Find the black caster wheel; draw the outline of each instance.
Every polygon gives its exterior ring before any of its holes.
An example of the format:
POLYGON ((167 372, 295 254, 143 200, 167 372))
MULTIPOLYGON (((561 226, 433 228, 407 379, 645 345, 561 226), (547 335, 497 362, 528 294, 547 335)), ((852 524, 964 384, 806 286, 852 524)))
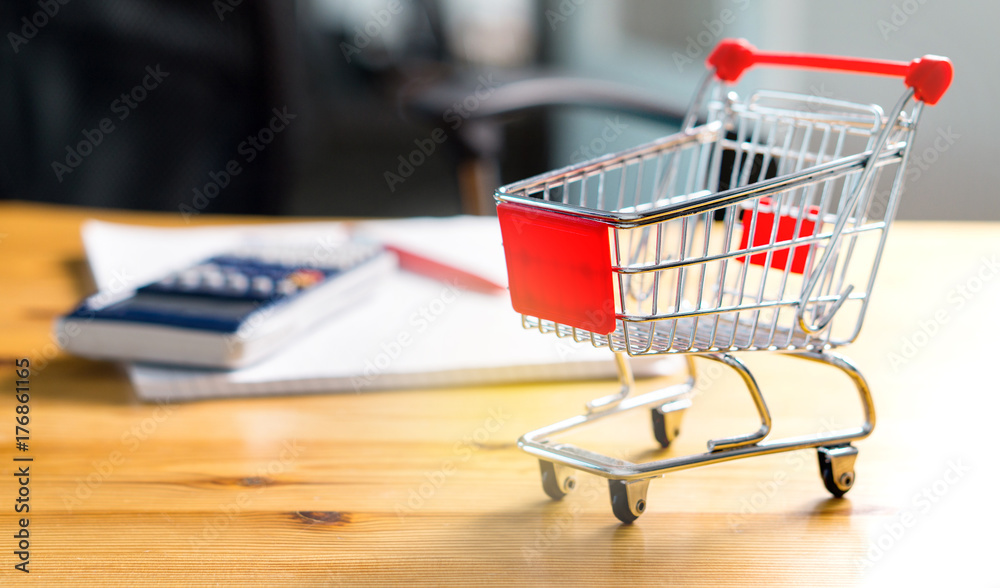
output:
POLYGON ((825 488, 836 498, 840 498, 853 487, 855 480, 854 464, 858 452, 856 448, 850 445, 836 447, 821 447, 817 449, 820 472, 825 488))
POLYGON ((657 407, 651 408, 651 419, 654 436, 663 449, 668 448, 671 444, 680 434, 681 422, 686 408, 690 407, 691 403, 689 400, 683 399, 657 407))
POLYGON ((655 438, 662 448, 666 449, 670 446, 673 440, 679 433, 679 427, 671 430, 667 430, 667 421, 666 416, 659 409, 655 408, 651 410, 652 427, 655 438))
POLYGON ((552 500, 560 500, 569 492, 575 489, 576 482, 574 477, 566 474, 564 466, 558 466, 552 462, 539 460, 539 464, 541 473, 542 485, 545 492, 552 500))
POLYGON ((646 509, 646 493, 649 479, 630 482, 622 480, 609 480, 609 488, 613 514, 623 523, 631 525, 646 509))

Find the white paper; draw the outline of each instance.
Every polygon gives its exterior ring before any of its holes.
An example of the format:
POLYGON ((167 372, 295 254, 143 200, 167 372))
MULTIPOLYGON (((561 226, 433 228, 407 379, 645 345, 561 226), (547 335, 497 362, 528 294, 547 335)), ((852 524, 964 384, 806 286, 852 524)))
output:
MULTIPOLYGON (((127 367, 138 396, 147 399, 192 399, 213 397, 429 387, 533 380, 614 377, 612 352, 523 329, 507 295, 490 295, 456 289, 448 284, 400 271, 384 281, 370 300, 327 322, 296 343, 258 364, 231 371, 178 368, 138 364, 127 367)), ((315 243, 317 252, 352 231, 376 238, 504 284, 506 277, 499 227, 494 217, 455 217, 443 219, 426 218, 364 223, 307 223, 179 229, 139 227, 91 221, 83 227, 84 242, 97 285, 102 289, 138 287, 167 273, 248 241, 293 241, 315 243)), ((638 376, 671 372, 677 362, 646 358, 633 363, 638 376)))

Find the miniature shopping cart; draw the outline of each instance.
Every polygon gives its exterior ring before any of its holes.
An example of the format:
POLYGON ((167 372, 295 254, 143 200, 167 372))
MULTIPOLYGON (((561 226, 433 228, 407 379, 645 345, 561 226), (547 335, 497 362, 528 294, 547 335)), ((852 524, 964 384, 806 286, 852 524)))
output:
POLYGON ((858 369, 832 349, 852 342, 859 334, 887 234, 903 185, 905 167, 923 105, 935 105, 950 84, 953 66, 945 57, 925 56, 910 63, 762 52, 742 40, 723 40, 706 61, 710 70, 693 100, 679 133, 644 145, 504 186, 496 192, 513 305, 525 327, 614 351, 621 391, 588 403, 585 413, 524 435, 518 445, 540 459, 543 489, 556 500, 574 488, 573 469, 608 478, 613 512, 622 522, 632 522, 645 511, 648 482, 666 472, 751 456, 816 447, 825 488, 838 498, 852 487, 857 449, 850 444, 871 434, 876 418, 868 385, 858 369), (761 423, 755 432, 709 441, 707 452, 643 463, 624 461, 550 439, 557 433, 633 409, 649 408, 655 437, 664 449, 676 438, 684 410, 690 406, 694 391, 693 355, 724 364, 737 372, 749 391, 761 423), (860 397, 864 421, 860 427, 792 438, 770 439, 771 413, 752 374, 733 352, 774 351, 830 366, 848 374, 860 397), (880 107, 812 96, 758 90, 743 100, 730 87, 753 65, 791 66, 905 77, 906 91, 888 115, 880 107), (631 398, 634 384, 627 356, 687 354, 688 382, 631 398), (697 124, 703 111, 708 121, 697 124))

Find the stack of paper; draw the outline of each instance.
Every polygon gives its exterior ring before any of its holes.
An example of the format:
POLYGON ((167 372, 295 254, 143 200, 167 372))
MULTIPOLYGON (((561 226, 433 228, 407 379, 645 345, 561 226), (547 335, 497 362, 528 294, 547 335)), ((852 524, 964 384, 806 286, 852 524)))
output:
MULTIPOLYGON (((615 376, 611 352, 521 328, 519 317, 511 308, 508 296, 480 294, 402 271, 387 279, 370 299, 322 325, 296 343, 258 364, 232 371, 223 371, 134 364, 127 369, 137 393, 143 399, 189 400, 213 397, 288 394, 447 386, 541 380, 588 379, 615 376)), ((89 221, 83 228, 84 245, 99 289, 133 288, 248 240, 279 243, 289 240, 314 242, 318 249, 343 239, 345 230, 354 231, 506 284, 506 274, 497 219, 481 217, 455 217, 446 219, 414 219, 357 223, 310 223, 170 229, 131 226, 89 221)), ((677 363, 654 358, 632 362, 638 376, 669 373, 677 363)))

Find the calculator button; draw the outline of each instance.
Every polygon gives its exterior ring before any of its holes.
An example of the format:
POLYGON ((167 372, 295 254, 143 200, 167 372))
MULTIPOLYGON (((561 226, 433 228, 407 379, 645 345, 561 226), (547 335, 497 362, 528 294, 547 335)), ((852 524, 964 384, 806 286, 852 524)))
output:
POLYGON ((158 281, 157 285, 164 288, 170 288, 176 284, 177 280, 177 274, 171 274, 158 281))
POLYGON ((273 292, 274 286, 273 280, 267 276, 254 276, 251 283, 253 291, 262 295, 269 295, 273 292))
POLYGON ((202 278, 201 273, 195 268, 186 270, 181 273, 179 277, 179 286, 183 289, 192 290, 196 288, 201 284, 202 278))
POLYGON ((319 283, 325 279, 325 274, 317 270, 305 268, 296 270, 286 278, 293 283, 298 289, 305 289, 313 286, 319 283))
POLYGON ((226 280, 224 275, 219 270, 211 270, 203 273, 203 280, 206 287, 213 290, 221 290, 224 288, 226 280))
POLYGON ((225 275, 227 286, 233 291, 241 293, 245 292, 249 289, 250 281, 246 275, 239 273, 229 273, 225 275))

